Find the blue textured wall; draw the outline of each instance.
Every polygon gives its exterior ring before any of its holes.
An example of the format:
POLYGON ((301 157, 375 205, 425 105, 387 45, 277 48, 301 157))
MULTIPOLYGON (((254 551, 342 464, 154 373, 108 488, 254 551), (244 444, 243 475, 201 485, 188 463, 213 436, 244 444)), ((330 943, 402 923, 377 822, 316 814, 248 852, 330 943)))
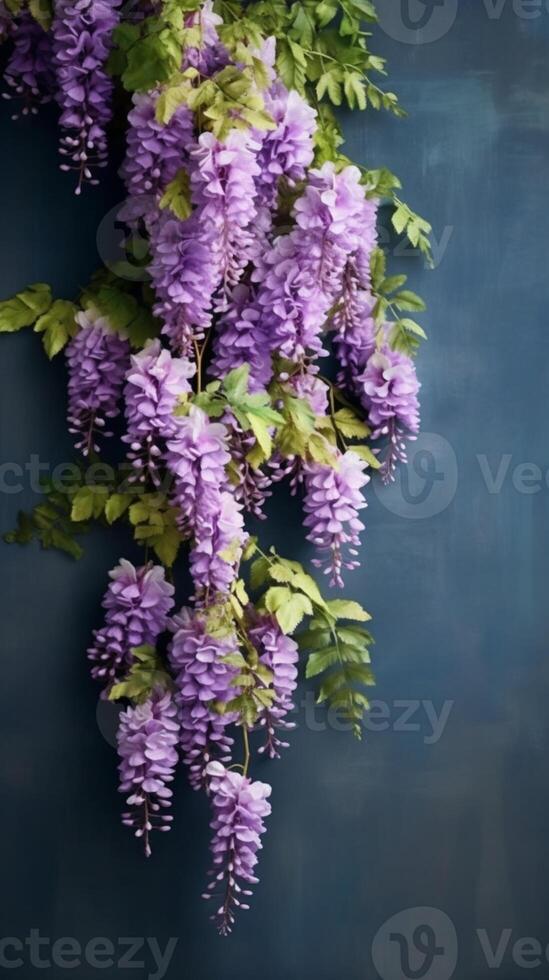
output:
MULTIPOLYGON (((459 980, 517 980, 523 971, 514 942, 527 935, 546 945, 549 864, 547 767, 549 464, 545 421, 549 383, 547 297, 549 6, 478 0, 457 4, 446 0, 419 36, 410 36, 393 3, 381 1, 388 33, 379 30, 376 45, 390 60, 390 82, 410 113, 404 122, 382 116, 346 119, 349 155, 371 166, 386 164, 403 177, 405 198, 433 221, 439 268, 427 273, 417 258, 396 255, 394 264, 428 300, 428 343, 420 357, 424 433, 402 483, 390 492, 370 495, 362 568, 348 587, 374 614, 378 708, 363 744, 302 706, 292 748, 281 762, 256 772, 273 783, 273 809, 254 902, 229 941, 216 938, 199 897, 207 864, 207 804, 179 781, 175 828, 145 864, 131 836, 120 827, 114 752, 96 725, 96 692, 89 679, 84 653, 108 571, 126 547, 124 534, 95 533, 79 565, 57 554, 2 547, 1 820, 0 844, 4 899, 0 935, 25 938, 34 927, 49 939, 140 936, 179 940, 168 976, 188 980, 318 980, 419 977, 447 980, 453 965, 455 929, 459 980), (426 926, 410 946, 411 968, 396 955, 413 923, 426 926), (490 969, 486 934, 495 947, 504 929, 499 970, 490 969), (415 913, 382 929, 391 915, 420 906, 440 911, 415 913), (443 952, 420 954, 433 935, 443 952)), ((7 295, 33 280, 51 281, 58 295, 70 296, 97 265, 95 237, 99 221, 121 195, 114 185, 75 199, 57 167, 54 115, 30 124, 11 124, 4 103, 1 120, 0 200, 4 234, 0 294, 7 295)), ((24 333, 1 340, 1 450, 3 460, 25 465, 34 453, 51 466, 72 456, 64 422, 63 366, 46 364, 37 338, 24 333)), ((280 541, 302 557, 298 524, 281 504, 272 511, 280 541)), ((0 530, 12 527, 17 509, 33 503, 28 486, 23 493, 0 495, 0 530)), ((150 952, 143 966, 121 974, 143 978, 155 972, 150 952)), ((90 965, 71 971, 80 980, 98 976, 90 965)), ((532 975, 549 975, 544 957, 532 975)), ((68 972, 59 966, 44 975, 63 978, 68 972)), ((414 0, 409 12, 416 17, 425 7, 414 0)), ((27 955, 23 976, 35 976, 27 955)))

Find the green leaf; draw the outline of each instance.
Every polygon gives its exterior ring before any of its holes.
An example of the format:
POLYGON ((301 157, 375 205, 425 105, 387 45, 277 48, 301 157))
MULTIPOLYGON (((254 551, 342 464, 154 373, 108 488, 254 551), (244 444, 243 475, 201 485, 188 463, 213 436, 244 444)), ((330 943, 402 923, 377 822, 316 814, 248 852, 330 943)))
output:
POLYGON ((426 307, 425 303, 422 298, 412 291, 410 290, 403 290, 392 297, 391 302, 394 305, 399 309, 407 311, 415 311, 420 312, 425 311, 426 307))
POLYGON ((156 688, 167 689, 171 687, 171 678, 164 668, 161 660, 154 647, 147 645, 139 646, 131 649, 132 661, 129 672, 122 681, 112 686, 108 696, 110 701, 115 701, 121 698, 127 698, 139 704, 148 699, 156 688))
POLYGON ((161 33, 143 37, 139 40, 128 50, 127 55, 126 67, 122 75, 122 81, 125 88, 130 92, 139 91, 147 91, 155 87, 159 83, 166 82, 180 66, 181 48, 166 30, 161 33))
POLYGON ((400 326, 408 332, 413 334, 423 339, 427 339, 427 335, 421 326, 414 321, 408 318, 403 318, 397 322, 399 322, 400 326))
POLYGON ((270 612, 276 612, 282 607, 288 604, 292 598, 292 591, 288 588, 278 586, 274 586, 269 588, 264 597, 265 608, 270 612))
POLYGON ((344 437, 352 439, 366 438, 371 433, 369 428, 352 410, 345 408, 341 408, 333 415, 334 424, 344 437))
MULTIPOLYGON (((384 278, 377 288, 379 292, 385 295, 392 293, 395 289, 399 289, 407 280, 407 276, 403 275, 396 275, 390 277, 384 278)), ((390 302, 394 302, 392 298, 390 302)))
POLYGON ((339 662, 339 653, 337 647, 333 646, 329 646, 322 650, 311 654, 308 659, 306 667, 306 675, 307 679, 317 676, 339 662))
POLYGON ((304 95, 306 78, 305 67, 301 54, 302 50, 299 45, 295 44, 286 38, 280 38, 277 47, 277 68, 280 76, 287 88, 295 90, 304 95), (295 52, 298 48, 300 51, 300 56, 297 60, 295 52))
POLYGON ((28 7, 30 12, 33 17, 45 31, 49 31, 52 21, 52 17, 53 13, 52 8, 52 3, 48 0, 29 0, 28 7))
POLYGON ((338 619, 343 618, 361 622, 365 622, 371 620, 371 616, 363 608, 358 602, 350 600, 338 599, 334 599, 326 603, 329 612, 338 619))
POLYGON ((15 332, 24 327, 32 325, 42 315, 48 310, 52 302, 51 289, 47 284, 35 283, 17 294, 12 298, 0 302, 0 332, 15 332))
POLYGON ((79 488, 73 498, 71 513, 71 520, 75 522, 85 521, 91 518, 98 518, 103 514, 108 494, 108 487, 97 485, 86 485, 79 488))
POLYGON ((225 377, 223 381, 223 389, 229 401, 237 403, 245 396, 248 390, 249 368, 248 363, 243 365, 230 371, 225 377))
POLYGON ((375 469, 380 469, 381 463, 377 457, 367 445, 352 445, 352 452, 353 452, 375 469))
POLYGON ((275 614, 279 624, 284 633, 289 634, 293 633, 302 620, 304 616, 312 614, 313 608, 310 600, 307 596, 300 593, 290 593, 290 600, 277 608, 275 614))
POLYGON ((190 180, 189 175, 186 169, 182 168, 173 180, 168 184, 160 202, 161 209, 169 208, 181 221, 189 218, 192 213, 191 192, 190 180))
POLYGON ((132 494, 120 493, 113 493, 108 499, 105 506, 105 516, 108 523, 112 524, 123 515, 128 508, 133 498, 132 494))
POLYGON ((34 326, 34 331, 43 333, 43 342, 44 348, 50 360, 64 348, 70 338, 76 334, 78 327, 75 318, 78 308, 74 303, 63 300, 55 300, 47 312, 39 317, 34 326))
POLYGON ((250 568, 250 584, 252 589, 257 589, 264 585, 268 578, 269 572, 269 560, 263 557, 255 559, 250 568))

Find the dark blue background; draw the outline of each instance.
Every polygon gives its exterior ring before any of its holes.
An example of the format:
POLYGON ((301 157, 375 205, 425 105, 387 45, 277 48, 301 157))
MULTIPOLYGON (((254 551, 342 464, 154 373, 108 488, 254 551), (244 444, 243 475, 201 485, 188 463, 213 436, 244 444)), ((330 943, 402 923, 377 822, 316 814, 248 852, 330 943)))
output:
MULTIPOLYGON (((459 944, 458 980, 515 980, 521 973, 507 954, 499 971, 489 970, 475 931, 488 928, 494 945, 504 927, 549 943, 549 874, 547 765, 549 491, 545 482, 522 493, 514 468, 525 461, 549 469, 546 420, 549 371, 546 268, 549 77, 549 13, 532 20, 517 16, 509 0, 498 19, 477 1, 462 4, 455 23, 443 38, 429 44, 404 44, 377 31, 375 48, 389 57, 390 83, 410 113, 404 122, 370 113, 346 119, 349 155, 370 166, 387 165, 403 178, 405 199, 432 220, 436 240, 449 240, 435 272, 425 271, 417 258, 397 256, 393 263, 427 299, 429 343, 419 356, 424 426, 427 450, 401 491, 370 495, 362 567, 346 589, 375 615, 377 698, 387 704, 392 724, 359 742, 338 730, 313 731, 304 710, 284 761, 255 771, 273 783, 273 807, 253 905, 228 941, 215 936, 200 896, 208 863, 207 804, 179 779, 175 831, 157 841, 153 860, 145 863, 132 837, 120 826, 115 754, 96 724, 96 691, 90 680, 84 653, 109 570, 127 548, 125 534, 94 532, 78 565, 56 553, 2 546, 2 665, 0 691, 2 746, 1 854, 3 906, 0 935, 24 938, 34 926, 49 938, 148 936, 180 939, 168 977, 188 980, 323 980, 376 978, 370 944, 384 920, 406 908, 429 905, 446 912, 456 927, 459 944), (454 704, 442 736, 434 744, 423 707, 411 720, 420 730, 401 731, 402 699, 454 704), (410 494, 421 490, 424 463, 443 476, 423 487, 432 514, 420 520, 410 494), (500 491, 490 493, 482 466, 496 470, 508 466, 500 491), (457 460, 457 490, 453 493, 452 456, 457 460)), ((0 272, 0 295, 8 295, 34 280, 50 281, 57 295, 71 297, 98 264, 95 242, 98 221, 122 196, 114 183, 74 199, 68 179, 58 172, 54 113, 31 123, 10 123, 7 104, 2 105, 0 195, 4 242, 0 272)), ((63 364, 47 364, 36 336, 2 337, 1 432, 2 459, 25 465, 33 453, 50 466, 72 457, 64 419, 63 364)), ((272 536, 285 550, 306 558, 298 522, 283 503, 273 509, 272 536)), ((22 493, 0 495, 0 530, 11 528, 18 508, 33 504, 29 487, 22 493)), ((84 967, 71 973, 84 980, 98 972, 84 967)), ((146 967, 126 974, 144 979, 146 967)), ((547 961, 533 975, 548 976, 547 961)), ((35 975, 29 965, 13 975, 35 975)))

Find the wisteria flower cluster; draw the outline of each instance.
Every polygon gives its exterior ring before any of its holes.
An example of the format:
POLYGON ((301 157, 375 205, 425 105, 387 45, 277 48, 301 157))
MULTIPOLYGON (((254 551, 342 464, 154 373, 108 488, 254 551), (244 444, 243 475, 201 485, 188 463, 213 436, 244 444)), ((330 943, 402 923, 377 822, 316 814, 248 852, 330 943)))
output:
POLYGON ((181 762, 192 788, 207 795, 211 809, 212 868, 204 896, 213 903, 213 917, 223 935, 231 931, 238 911, 248 908, 270 807, 271 787, 253 774, 255 760, 281 758, 295 729, 295 694, 302 657, 306 677, 319 684, 318 701, 335 706, 359 736, 371 683, 369 615, 358 602, 324 594, 304 566, 253 535, 253 519, 269 517, 269 500, 282 480, 301 503, 312 563, 336 590, 360 563, 369 482, 392 480, 419 428, 418 384, 414 356, 424 330, 405 314, 424 307, 400 276, 388 276, 376 233, 380 199, 392 199, 395 225, 426 254, 429 225, 395 196, 399 183, 388 171, 359 169, 340 152, 342 137, 329 103, 399 110, 396 97, 372 84, 360 3, 308 5, 308 33, 301 36, 300 5, 234 4, 178 0, 140 4, 130 17, 117 0, 55 0, 51 12, 0 0, 0 36, 12 45, 5 74, 6 94, 32 116, 48 98, 60 105, 62 170, 76 171, 76 192, 98 181, 97 168, 107 164, 109 123, 116 103, 127 120, 126 154, 121 170, 127 196, 118 218, 127 228, 126 250, 138 274, 126 279, 118 268, 100 269, 75 303, 52 298, 50 288, 38 282, 0 305, 0 332, 34 326, 51 358, 64 349, 68 379, 68 426, 81 462, 72 483, 44 488, 47 500, 20 520, 6 540, 55 547, 80 556, 79 536, 91 522, 126 522, 134 537, 132 560, 123 556, 112 572, 103 600, 104 615, 89 644, 90 671, 104 699, 123 702, 118 734, 120 789, 127 803, 122 818, 151 856, 153 831, 169 831, 175 780, 181 762), (96 462, 109 462, 112 479, 97 476, 96 462))

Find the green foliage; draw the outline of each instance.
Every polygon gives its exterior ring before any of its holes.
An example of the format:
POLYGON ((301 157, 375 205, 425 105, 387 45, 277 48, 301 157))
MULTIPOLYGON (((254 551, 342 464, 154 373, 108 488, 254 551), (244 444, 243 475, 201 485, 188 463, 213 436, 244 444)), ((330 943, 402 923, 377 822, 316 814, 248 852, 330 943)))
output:
POLYGON ((395 196, 394 201, 396 208, 392 216, 392 224, 398 234, 405 233, 413 247, 418 249, 424 256, 428 264, 432 267, 433 263, 430 241, 430 235, 432 231, 432 226, 424 219, 411 210, 405 203, 395 196))
POLYGON ((113 523, 121 517, 128 509, 133 499, 133 495, 128 493, 116 492, 109 496, 105 504, 105 517, 109 525, 113 523))
POLYGON ((272 547, 266 555, 254 541, 245 557, 252 561, 249 572, 251 589, 262 591, 256 608, 273 613, 284 632, 294 633, 307 615, 311 617, 306 630, 297 633, 297 640, 301 648, 307 652, 306 677, 321 677, 318 703, 325 703, 338 709, 344 719, 351 722, 356 736, 361 738, 361 721, 369 703, 362 689, 373 684, 374 679, 370 664, 369 648, 374 640, 362 624, 372 618, 358 602, 342 599, 326 600, 321 594, 317 584, 300 563, 280 557, 272 547))
POLYGON ((191 192, 190 179, 188 173, 183 167, 168 185, 160 201, 160 207, 163 209, 168 208, 181 220, 187 219, 192 214, 191 192))
POLYGON ((132 662, 130 669, 124 680, 114 685, 109 692, 109 700, 114 701, 124 698, 130 699, 134 702, 139 703, 146 701, 157 687, 165 689, 172 687, 172 680, 164 667, 162 661, 154 647, 147 645, 139 646, 131 649, 132 662))
POLYGON ((29 513, 19 511, 17 525, 14 530, 3 535, 5 543, 25 545, 36 539, 44 550, 52 548, 65 552, 75 559, 79 559, 84 551, 75 536, 88 531, 88 526, 81 517, 76 521, 71 517, 73 488, 64 491, 55 487, 50 481, 43 484, 44 500, 29 513))
POLYGON ((47 312, 52 303, 51 288, 45 283, 35 283, 11 298, 0 302, 0 332, 15 332, 25 327, 33 325, 37 319, 47 312))
POLYGON ((109 61, 109 68, 112 74, 121 76, 123 86, 130 92, 150 90, 158 84, 167 82, 181 66, 184 46, 199 46, 201 41, 200 27, 185 28, 184 15, 200 8, 200 0, 163 0, 158 12, 138 23, 121 23, 114 33, 114 48, 109 61))
POLYGON ((165 495, 161 493, 148 493, 140 495, 139 499, 129 507, 129 516, 130 522, 134 528, 134 539, 145 546, 152 548, 161 562, 169 568, 174 564, 183 538, 176 524, 176 511, 168 503, 165 495))
POLYGON ((81 302, 84 308, 96 311, 99 315, 108 319, 112 327, 123 335, 128 337, 132 348, 139 349, 143 347, 146 341, 157 336, 160 328, 159 322, 152 314, 149 308, 132 293, 133 283, 125 282, 107 272, 102 272, 81 295, 81 302))
POLYGON ((258 59, 252 58, 249 64, 239 67, 228 65, 209 78, 202 79, 197 70, 192 67, 172 75, 159 97, 156 108, 157 119, 163 123, 167 123, 179 105, 185 104, 197 115, 201 128, 210 130, 220 139, 224 139, 232 129, 253 129, 264 130, 274 128, 275 123, 266 111, 262 90, 269 81, 260 68, 261 64, 258 59))
POLYGON ((385 75, 385 61, 368 50, 369 34, 362 29, 363 22, 373 23, 377 20, 374 6, 367 0, 305 0, 288 4, 275 0, 261 0, 243 5, 222 1, 218 9, 229 23, 223 36, 230 41, 241 41, 247 36, 252 37, 255 24, 265 36, 274 35, 277 39, 277 69, 284 83, 307 97, 312 104, 325 102, 338 107, 345 103, 350 109, 384 108, 398 115, 403 114, 395 94, 383 91, 372 79, 372 74, 385 75), (244 19, 240 29, 231 20, 244 19))
POLYGON ((46 352, 50 360, 58 354, 65 346, 70 338, 74 336, 78 328, 75 318, 78 308, 74 303, 59 299, 54 301, 48 311, 39 317, 34 326, 34 331, 43 334, 42 341, 46 352))
POLYGON ((70 515, 72 522, 79 522, 91 519, 97 520, 103 515, 109 494, 108 488, 103 485, 86 484, 78 488, 72 499, 72 503, 70 515))
POLYGON ((358 603, 341 600, 333 600, 327 603, 327 610, 319 610, 310 623, 307 631, 298 637, 301 646, 308 654, 306 673, 307 678, 321 678, 321 684, 317 699, 317 703, 324 703, 337 710, 343 719, 352 723, 355 736, 361 738, 363 716, 369 705, 364 689, 375 683, 370 663, 369 648, 373 642, 371 634, 363 626, 355 624, 368 620, 369 616, 358 603), (347 620, 353 621, 350 626, 347 620))
POLYGON ((394 323, 390 321, 389 338, 392 347, 411 356, 415 355, 421 339, 426 339, 425 331, 417 322, 408 317, 400 316, 402 312, 413 311, 423 312, 426 308, 423 300, 413 291, 402 288, 408 279, 405 275, 386 277, 386 260, 382 249, 377 249, 372 253, 371 262, 372 286, 376 301, 374 312, 376 323, 380 328, 387 323, 391 314, 394 318, 394 323))
POLYGON ((53 16, 53 5, 52 0, 29 0, 28 5, 29 11, 33 17, 42 27, 46 32, 50 28, 53 16))

